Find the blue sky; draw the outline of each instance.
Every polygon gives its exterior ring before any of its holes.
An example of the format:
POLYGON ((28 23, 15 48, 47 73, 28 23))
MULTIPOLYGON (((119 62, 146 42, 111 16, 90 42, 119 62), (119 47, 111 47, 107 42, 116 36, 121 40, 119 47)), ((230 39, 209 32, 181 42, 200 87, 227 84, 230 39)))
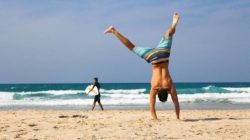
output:
POLYGON ((41 1, 23 0, 11 0, 13 1, 0 0, 0 69, 0 83, 44 83, 90 82, 94 76, 98 76, 101 82, 150 82, 151 76, 151 66, 143 60, 127 50, 114 36, 103 34, 103 30, 111 25, 116 26, 118 30, 130 39, 134 44, 152 47, 156 46, 163 34, 171 24, 172 13, 175 11, 180 12, 181 18, 174 40, 171 54, 170 69, 174 82, 250 82, 250 45, 249 41, 250 33, 250 2, 245 0, 184 0, 180 1, 172 0, 139 0, 135 1, 131 0, 122 1, 108 0, 103 1, 91 0, 45 0, 41 1))

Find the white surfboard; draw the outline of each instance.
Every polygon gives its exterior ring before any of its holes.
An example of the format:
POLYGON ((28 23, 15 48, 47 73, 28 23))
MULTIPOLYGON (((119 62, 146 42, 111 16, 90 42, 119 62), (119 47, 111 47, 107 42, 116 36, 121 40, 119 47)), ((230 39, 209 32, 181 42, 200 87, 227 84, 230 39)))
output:
POLYGON ((85 91, 87 95, 93 96, 98 95, 98 88, 95 86, 93 90, 90 92, 89 92, 93 87, 93 85, 90 85, 86 87, 85 91))

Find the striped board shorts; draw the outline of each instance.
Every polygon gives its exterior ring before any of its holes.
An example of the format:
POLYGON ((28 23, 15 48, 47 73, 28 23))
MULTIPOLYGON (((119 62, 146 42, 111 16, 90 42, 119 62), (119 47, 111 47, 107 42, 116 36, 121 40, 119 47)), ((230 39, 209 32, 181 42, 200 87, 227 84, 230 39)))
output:
POLYGON ((170 52, 172 44, 172 36, 170 37, 163 37, 160 41, 156 48, 148 48, 139 46, 135 46, 132 51, 137 55, 142 58, 146 60, 149 63, 154 64, 163 62, 167 62, 169 60, 170 52))

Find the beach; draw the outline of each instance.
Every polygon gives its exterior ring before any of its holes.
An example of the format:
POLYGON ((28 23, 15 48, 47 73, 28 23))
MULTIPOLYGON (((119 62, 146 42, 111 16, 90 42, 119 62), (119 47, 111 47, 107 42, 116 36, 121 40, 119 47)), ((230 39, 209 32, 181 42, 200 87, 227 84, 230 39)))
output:
POLYGON ((105 110, 101 112, 98 103, 95 111, 89 111, 92 106, 94 96, 88 96, 84 90, 89 83, 82 84, 0 84, 0 140, 19 139, 28 139, 71 140, 84 139, 82 140, 108 139, 106 140, 115 139, 163 140, 170 139, 190 139, 194 140, 207 139, 249 139, 250 135, 250 83, 176 83, 175 85, 177 90, 181 108, 181 121, 176 120, 173 103, 170 95, 167 102, 162 103, 157 100, 156 104, 157 114, 160 121, 152 121, 149 109, 149 101, 150 83, 103 83, 100 90, 101 94, 101 101, 105 110))
POLYGON ((17 139, 63 139, 67 140, 72 139, 146 139, 152 140, 159 139, 165 140, 170 139, 237 139, 246 140, 250 138, 250 110, 181 110, 181 121, 176 120, 174 110, 162 110, 158 111, 158 115, 159 121, 154 121, 150 119, 150 115, 148 110, 111 110, 103 111, 97 110, 93 111, 83 110, 34 110, 0 110, 0 140, 17 139))
POLYGON ((0 62, 1 66, 0 79, 0 140, 177 140, 250 140, 250 44, 249 40, 250 32, 249 24, 250 20, 250 1, 239 0, 175 1, 163 0, 159 1, 131 0, 122 1, 64 0, 0 0, 0 62))

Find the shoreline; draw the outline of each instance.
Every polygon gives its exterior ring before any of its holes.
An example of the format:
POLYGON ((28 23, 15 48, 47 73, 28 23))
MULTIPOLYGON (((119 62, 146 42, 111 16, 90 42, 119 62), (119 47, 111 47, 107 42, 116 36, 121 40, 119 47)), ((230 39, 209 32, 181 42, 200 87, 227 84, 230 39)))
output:
MULTIPOLYGON (((231 103, 180 103, 181 109, 182 110, 250 110, 250 104, 246 103, 239 103, 235 104, 231 103)), ((0 106, 0 110, 86 110, 84 111, 90 110, 92 106, 90 105, 82 105, 84 106, 78 105, 53 105, 47 106, 43 105, 3 105, 5 106, 0 106)), ((105 110, 149 110, 149 105, 107 105, 103 104, 105 110)), ((174 108, 173 104, 171 103, 157 103, 156 105, 156 109, 159 110, 173 110, 174 108)), ((95 109, 99 109, 98 103, 95 109)))
POLYGON ((192 139, 196 140, 205 139, 248 139, 250 136, 249 128, 250 129, 250 117, 250 110, 185 110, 181 111, 181 121, 177 121, 173 110, 164 110, 157 111, 158 115, 159 121, 152 121, 150 118, 150 112, 147 110, 109 110, 105 111, 67 110, 0 110, 0 116, 0 139, 12 139, 16 138, 27 139, 60 139, 64 140, 73 139, 79 139, 81 140, 88 139, 158 139, 162 140, 169 139, 192 139))

